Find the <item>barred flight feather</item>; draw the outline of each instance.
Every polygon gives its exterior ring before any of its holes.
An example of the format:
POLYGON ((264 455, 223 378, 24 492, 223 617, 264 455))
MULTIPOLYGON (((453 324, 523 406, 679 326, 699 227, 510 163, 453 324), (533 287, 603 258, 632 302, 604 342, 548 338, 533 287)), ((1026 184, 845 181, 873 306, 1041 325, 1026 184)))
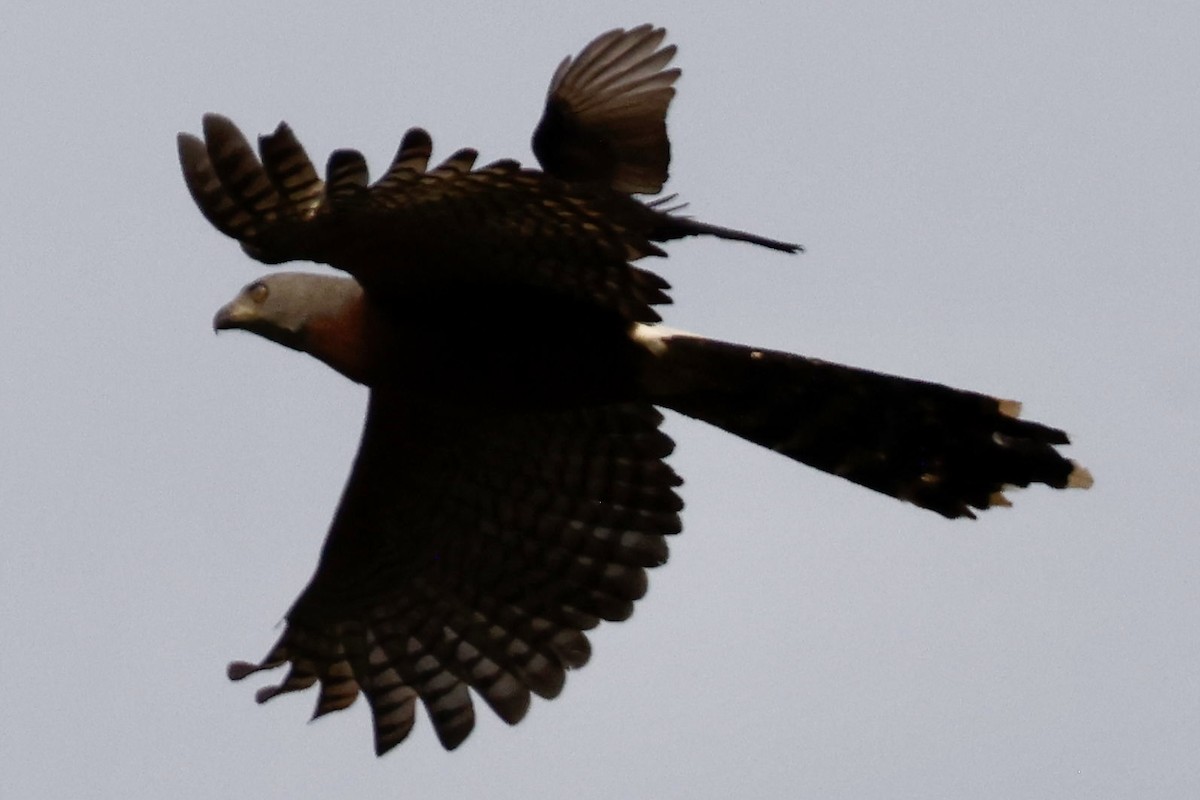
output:
POLYGON ((414 287, 492 285, 500 284, 544 289, 610 309, 633 321, 658 321, 654 306, 669 303, 667 282, 629 262, 666 253, 654 242, 703 233, 747 241, 792 251, 793 246, 675 216, 616 191, 579 184, 504 159, 475 170, 476 151, 461 149, 433 170, 428 169, 432 141, 424 130, 410 129, 387 172, 370 186, 366 161, 356 150, 336 150, 330 157, 323 183, 289 127, 281 123, 273 134, 259 137, 259 155, 229 119, 210 113, 203 119, 203 140, 180 133, 179 152, 185 179, 198 206, 214 227, 238 241, 249 255, 267 264, 309 259, 346 271, 382 300, 406 295, 414 287))
POLYGON ((420 428, 380 421, 391 400, 386 392, 374 390, 360 454, 316 575, 290 613, 284 634, 259 665, 231 664, 229 677, 237 679, 287 663, 290 669, 281 684, 261 690, 262 700, 319 685, 315 717, 348 707, 361 690, 372 708, 377 751, 385 752, 410 734, 419 697, 444 747, 458 747, 474 725, 471 689, 503 720, 515 725, 528 711, 531 695, 552 698, 562 691, 567 669, 583 666, 591 654, 585 632, 603 620, 626 620, 647 588, 646 569, 666 561, 665 537, 679 530, 678 476, 660 460, 671 452, 672 441, 656 429, 663 418, 655 409, 638 405, 503 415, 471 421, 456 413, 424 409, 420 428), (381 456, 393 460, 405 453, 407 489, 397 488, 394 476, 380 486, 381 456))
POLYGON ((669 176, 670 146, 664 122, 680 69, 665 69, 677 53, 674 46, 660 48, 665 30, 644 25, 628 30, 613 30, 597 38, 575 57, 563 60, 550 83, 544 115, 534 135, 533 150, 545 170, 571 181, 604 183, 618 192, 652 194, 659 192, 669 176))

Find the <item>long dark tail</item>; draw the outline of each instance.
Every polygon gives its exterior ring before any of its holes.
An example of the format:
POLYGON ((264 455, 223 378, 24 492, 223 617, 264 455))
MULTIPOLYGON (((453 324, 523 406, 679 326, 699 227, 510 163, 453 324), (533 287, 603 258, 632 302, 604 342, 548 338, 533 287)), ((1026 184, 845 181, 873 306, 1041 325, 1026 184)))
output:
POLYGON ((1017 418, 1019 403, 932 383, 892 376, 797 356, 684 335, 654 336, 647 346, 656 355, 648 382, 655 403, 708 423, 801 462, 951 518, 974 515, 971 510, 1008 505, 1003 489, 1041 483, 1058 489, 1091 486, 1089 471, 1059 454, 1054 447, 1070 443, 1064 431, 1017 418))

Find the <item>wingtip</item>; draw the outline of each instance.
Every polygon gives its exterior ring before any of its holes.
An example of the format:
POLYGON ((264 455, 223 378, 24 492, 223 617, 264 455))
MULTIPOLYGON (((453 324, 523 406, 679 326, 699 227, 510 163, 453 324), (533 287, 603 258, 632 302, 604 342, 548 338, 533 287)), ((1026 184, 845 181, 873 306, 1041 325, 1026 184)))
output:
POLYGON ((381 757, 385 755, 397 746, 404 739, 381 739, 377 732, 374 744, 374 749, 376 757, 381 757))
POLYGON ((406 131, 402 139, 401 146, 401 150, 432 150, 432 140, 431 136, 424 128, 418 127, 412 127, 406 131))
POLYGON ((206 137, 232 129, 236 130, 236 127, 230 118, 224 115, 213 112, 207 112, 202 117, 202 127, 206 137))
POLYGON ((284 693, 283 687, 274 685, 260 688, 255 694, 254 700, 258 704, 264 704, 273 698, 284 693))
POLYGON ((199 137, 187 132, 179 132, 177 136, 177 150, 181 166, 186 172, 193 169, 199 164, 208 160, 207 151, 204 143, 199 137))
POLYGON ((273 668, 262 663, 257 664, 243 661, 233 661, 228 664, 227 669, 227 676, 230 681, 240 681, 253 674, 273 668))

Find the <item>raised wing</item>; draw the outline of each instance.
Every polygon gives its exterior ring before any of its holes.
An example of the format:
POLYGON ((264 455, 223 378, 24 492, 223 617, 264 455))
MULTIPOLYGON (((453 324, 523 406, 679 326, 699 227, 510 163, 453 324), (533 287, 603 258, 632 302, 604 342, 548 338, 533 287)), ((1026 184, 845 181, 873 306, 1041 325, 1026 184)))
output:
POLYGON ((468 285, 528 285, 592 302, 640 322, 659 319, 651 306, 669 301, 664 280, 628 262, 663 252, 649 240, 658 219, 670 216, 612 192, 599 196, 508 160, 473 169, 476 152, 462 149, 437 167, 427 169, 432 143, 425 131, 410 129, 388 171, 371 185, 364 157, 355 150, 338 150, 331 155, 323 182, 287 124, 259 140, 260 161, 240 131, 225 117, 205 115, 203 140, 185 133, 179 136, 179 152, 187 185, 203 214, 222 232, 240 241, 248 254, 268 264, 310 259, 348 272, 385 305, 387 296, 406 294, 417 288, 468 285))
POLYGON ((625 620, 646 589, 646 570, 667 560, 666 536, 680 531, 678 477, 663 461, 674 445, 658 428, 662 417, 650 406, 612 406, 562 412, 501 415, 418 406, 378 388, 372 394, 361 447, 314 577, 289 613, 285 633, 260 664, 231 664, 232 679, 286 664, 291 668, 280 685, 259 690, 258 701, 320 684, 315 716, 348 707, 363 692, 372 708, 377 754, 403 741, 413 727, 418 699, 425 705, 441 743, 450 750, 462 742, 474 727, 472 688, 504 721, 515 725, 527 711, 531 693, 550 699, 562 690, 567 669, 584 665, 591 650, 584 632, 604 620, 625 620))
POLYGON ((574 58, 568 57, 560 64, 549 86, 545 110, 533 137, 533 151, 546 172, 569 182, 597 182, 619 192, 653 194, 660 192, 668 177, 670 146, 666 128, 666 116, 681 70, 666 68, 677 52, 674 46, 660 47, 666 31, 647 24, 629 30, 615 29, 596 38, 574 58))

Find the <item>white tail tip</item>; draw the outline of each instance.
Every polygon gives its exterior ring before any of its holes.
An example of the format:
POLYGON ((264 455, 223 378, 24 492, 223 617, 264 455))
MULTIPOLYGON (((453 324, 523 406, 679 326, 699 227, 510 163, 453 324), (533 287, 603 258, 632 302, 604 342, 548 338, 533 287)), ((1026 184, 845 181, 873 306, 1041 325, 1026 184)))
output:
POLYGON ((1067 487, 1085 489, 1089 488, 1093 485, 1094 481, 1093 477, 1089 470, 1078 463, 1072 462, 1074 467, 1067 480, 1067 487))

